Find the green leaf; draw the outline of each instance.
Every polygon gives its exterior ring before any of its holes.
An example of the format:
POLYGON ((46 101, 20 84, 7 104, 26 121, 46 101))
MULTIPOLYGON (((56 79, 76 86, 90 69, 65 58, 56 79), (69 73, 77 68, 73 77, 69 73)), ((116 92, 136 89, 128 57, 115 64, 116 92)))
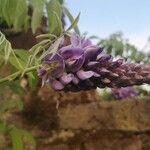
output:
POLYGON ((8 110, 16 108, 17 109, 21 111, 22 109, 23 111, 23 104, 22 100, 18 99, 13 99, 9 100, 6 100, 1 102, 0 105, 0 113, 3 113, 7 111, 8 110))
MULTIPOLYGON (((80 12, 78 15, 72 23, 71 26, 65 31, 68 31, 75 27, 77 24, 79 20, 80 14, 80 12)), ((79 34, 78 30, 76 33, 79 34)))
POLYGON ((54 42, 53 46, 49 47, 49 49, 42 54, 39 59, 42 60, 46 55, 51 53, 53 58, 54 53, 55 55, 57 51, 60 45, 60 44, 64 38, 63 36, 59 38, 54 42))
POLYGON ((29 132, 25 130, 20 130, 21 133, 25 141, 28 141, 34 145, 36 144, 35 140, 32 134, 29 132))
POLYGON ((4 34, 3 35, 0 31, 0 54, 4 59, 6 64, 9 59, 10 63, 12 60, 12 64, 17 68, 22 69, 22 67, 21 63, 15 54, 14 50, 12 49, 11 44, 5 37, 4 34), (10 57, 11 55, 11 59, 10 57))
POLYGON ((0 18, 3 18, 2 10, 4 6, 4 1, 2 0, 0 0, 0 18), (2 6, 2 4, 3 4, 3 5, 2 6))
POLYGON ((79 29, 77 25, 78 21, 79 21, 80 13, 78 15, 74 20, 74 18, 66 7, 63 7, 63 11, 67 16, 69 19, 71 23, 71 26, 66 30, 68 31, 72 29, 73 27, 75 31, 75 32, 80 35, 80 33, 79 29))
POLYGON ((4 122, 0 122, 0 133, 5 133, 7 129, 6 128, 6 123, 4 122))
POLYGON ((64 0, 59 0, 60 4, 63 4, 64 2, 64 0))
POLYGON ((57 38, 57 36, 53 34, 41 34, 35 37, 38 39, 39 38, 44 38, 53 39, 57 38))
POLYGON ((18 57, 23 61, 27 61, 27 60, 30 55, 30 53, 26 50, 18 49, 20 50, 15 50, 15 53, 17 57, 18 57))
POLYGON ((2 32, 0 32, 0 54, 4 54, 3 55, 5 62, 7 62, 12 51, 12 48, 10 42, 7 40, 2 32))
POLYGON ((31 73, 27 73, 29 85, 32 89, 35 89, 37 85, 39 80, 37 79, 39 79, 37 75, 37 72, 29 72, 31 73))
MULTIPOLYGON (((28 51, 24 50, 15 50, 14 52, 16 56, 17 57, 15 57, 11 55, 9 59, 9 61, 13 67, 14 66, 17 70, 20 70, 21 69, 24 73, 25 69, 26 69, 33 64, 33 60, 32 62, 31 59, 32 56, 28 51), (21 65, 23 68, 20 68, 18 65, 18 61, 19 61, 21 65)), ((34 56, 34 61, 36 59, 34 56)))
POLYGON ((43 12, 45 1, 46 0, 32 0, 33 11, 31 26, 33 32, 34 34, 38 26, 39 28, 41 21, 43 14, 44 16, 43 12))
POLYGON ((11 1, 13 0, 8 0, 7 2, 8 8, 7 6, 8 10, 7 8, 7 14, 10 20, 10 25, 12 25, 15 19, 16 3, 17 5, 18 1, 19 0, 15 0, 11 1))
POLYGON ((23 150, 23 146, 22 135, 20 132, 20 130, 15 127, 13 127, 10 132, 10 134, 12 142, 13 150, 23 150))
POLYGON ((27 2, 24 0, 2 0, 4 1, 0 1, 3 4, 0 4, 0 5, 4 6, 1 9, 2 14, 1 15, 3 20, 6 21, 7 24, 10 28, 13 24, 13 26, 16 31, 22 28, 25 23, 26 19, 28 15, 27 12, 28 14, 28 9, 27 2))
POLYGON ((58 0, 51 0, 47 3, 46 7, 48 15, 48 24, 49 32, 54 34, 56 35, 60 35, 62 31, 62 27, 61 18, 62 13, 61 6, 58 0))
POLYGON ((17 7, 16 5, 15 17, 14 24, 13 22, 15 30, 17 30, 21 28, 24 24, 27 16, 28 10, 27 2, 24 0, 18 0, 17 7))
POLYGON ((15 8, 14 17, 13 15, 14 22, 13 20, 14 29, 17 30, 21 29, 22 27, 25 23, 26 19, 28 15, 27 16, 28 12, 28 8, 27 1, 23 0, 15 0, 18 2, 14 4, 16 4, 15 8))
MULTIPOLYGON (((12 26, 11 25, 9 14, 7 10, 9 9, 9 3, 8 2, 10 1, 6 0, 4 1, 3 2, 2 15, 3 18, 6 22, 8 26, 12 26)), ((1 5, 2 5, 2 4, 1 3, 1 5)))
MULTIPOLYGON (((20 80, 17 80, 17 81, 10 81, 5 85, 8 86, 13 91, 13 93, 17 93, 17 94, 23 94, 24 91, 24 89, 21 87, 21 85, 20 85, 20 80)), ((4 86, 3 86, 4 89, 4 86)), ((1 85, 0 86, 1 87, 1 85)), ((21 102, 22 103, 22 102, 21 102)), ((21 105, 22 105, 22 104, 21 105)))
POLYGON ((37 52, 38 51, 40 50, 38 50, 39 48, 43 49, 44 45, 48 44, 49 43, 50 45, 51 41, 50 39, 46 39, 44 40, 43 40, 39 43, 33 46, 29 51, 33 54, 37 52))
MULTIPOLYGON (((16 60, 13 56, 10 56, 9 60, 10 64, 16 68, 18 70, 20 70, 20 66, 19 68, 18 63, 16 60)), ((22 65, 24 63, 18 58, 17 58, 22 65)))

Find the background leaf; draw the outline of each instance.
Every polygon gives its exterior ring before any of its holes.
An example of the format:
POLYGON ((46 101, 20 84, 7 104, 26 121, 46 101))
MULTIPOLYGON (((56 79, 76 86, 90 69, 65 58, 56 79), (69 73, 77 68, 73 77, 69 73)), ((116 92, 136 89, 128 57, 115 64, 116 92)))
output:
POLYGON ((37 72, 29 72, 31 73, 27 73, 29 85, 32 89, 35 89, 38 83, 39 79, 37 75, 37 72))
POLYGON ((34 34, 38 26, 39 28, 41 21, 43 15, 44 15, 43 11, 45 2, 45 0, 32 0, 33 12, 31 26, 33 32, 34 34))
POLYGON ((18 99, 13 99, 9 100, 5 100, 0 103, 0 113, 2 113, 8 110, 16 108, 17 109, 21 111, 22 109, 23 111, 23 104, 22 100, 18 99))
POLYGON ((61 11, 61 6, 58 0, 51 0, 47 3, 46 7, 48 15, 48 28, 49 32, 54 34, 56 35, 60 35, 62 31, 62 22, 60 25, 61 20, 62 10, 61 11))
POLYGON ((20 132, 20 130, 14 127, 13 127, 10 132, 10 134, 12 142, 13 150, 23 150, 23 146, 22 135, 20 132))
POLYGON ((12 27, 13 24, 14 29, 17 31, 21 29, 22 29, 22 28, 26 21, 26 19, 28 16, 28 8, 27 1, 25 0, 2 0, 4 1, 0 1, 2 6, 4 6, 1 9, 1 14, 3 21, 7 21, 6 22, 9 27, 12 27))
POLYGON ((1 122, 0 120, 0 133, 5 133, 6 131, 6 123, 5 122, 1 122))
POLYGON ((14 29, 17 30, 21 28, 25 22, 27 16, 28 10, 27 1, 23 0, 18 0, 16 8, 15 15, 14 24, 13 22, 14 26, 14 29))
POLYGON ((3 35, 0 31, 0 53, 4 59, 5 60, 5 64, 9 58, 10 54, 11 54, 12 48, 10 42, 5 38, 4 33, 3 35))

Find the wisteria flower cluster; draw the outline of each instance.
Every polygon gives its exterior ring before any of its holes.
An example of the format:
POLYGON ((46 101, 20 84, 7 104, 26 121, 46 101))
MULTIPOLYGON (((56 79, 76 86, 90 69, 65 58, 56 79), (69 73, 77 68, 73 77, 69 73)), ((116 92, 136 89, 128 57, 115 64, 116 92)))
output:
POLYGON ((117 100, 121 100, 129 98, 135 97, 139 95, 137 91, 132 87, 123 87, 121 88, 116 88, 112 89, 112 97, 117 100))
POLYGON ((62 43, 55 55, 49 54, 46 55, 42 62, 43 66, 47 66, 53 63, 57 63, 56 67, 52 70, 49 70, 45 67, 41 68, 38 73, 44 82, 49 83, 53 89, 57 90, 72 91, 74 92, 82 90, 87 90, 94 89, 98 87, 100 88, 111 87, 111 88, 116 87, 125 87, 131 85, 146 83, 150 83, 150 66, 146 66, 139 64, 133 64, 125 63, 122 59, 114 60, 112 56, 103 52, 103 49, 94 44, 88 39, 77 36, 79 35, 72 34, 69 38, 69 44, 66 45, 65 38, 63 45, 62 43))

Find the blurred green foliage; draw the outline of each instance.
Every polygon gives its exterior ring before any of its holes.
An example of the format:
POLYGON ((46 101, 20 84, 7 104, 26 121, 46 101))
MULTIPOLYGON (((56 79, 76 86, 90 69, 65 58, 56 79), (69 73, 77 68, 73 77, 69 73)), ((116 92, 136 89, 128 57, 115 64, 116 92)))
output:
MULTIPOLYGON (((3 29, 11 29, 15 32, 20 32, 24 30, 27 31, 30 27, 32 30, 34 34, 38 28, 39 27, 44 26, 45 33, 46 32, 48 32, 54 34, 58 36, 59 35, 63 32, 63 25, 61 19, 62 19, 62 15, 65 14, 69 19, 71 23, 75 21, 73 17, 69 11, 64 5, 64 1, 62 0, 0 0, 0 28, 3 29)), ((76 24, 74 27, 75 31, 80 32, 76 24)))
POLYGON ((144 52, 144 50, 140 50, 133 45, 134 44, 129 43, 129 41, 127 39, 123 38, 123 34, 120 32, 116 32, 118 33, 111 34, 108 38, 102 39, 98 42, 98 45, 102 46, 106 52, 112 55, 113 56, 118 57, 122 57, 127 58, 125 59, 129 62, 139 63, 150 64, 150 51, 148 52, 144 52))
MULTIPOLYGON (((0 135, 4 137, 9 137, 9 139, 11 142, 11 144, 12 150, 23 150, 25 145, 22 143, 27 142, 29 143, 33 146, 31 147, 35 147, 35 141, 31 133, 23 129, 20 129, 18 128, 9 121, 7 120, 8 118, 8 114, 12 112, 21 111, 23 110, 23 102, 21 98, 22 93, 23 95, 24 89, 20 86, 18 81, 11 81, 11 82, 0 84, 0 135)), ((3 149, 7 147, 8 148, 10 146, 5 143, 2 143, 5 141, 1 141, 0 144, 0 148, 3 149)))

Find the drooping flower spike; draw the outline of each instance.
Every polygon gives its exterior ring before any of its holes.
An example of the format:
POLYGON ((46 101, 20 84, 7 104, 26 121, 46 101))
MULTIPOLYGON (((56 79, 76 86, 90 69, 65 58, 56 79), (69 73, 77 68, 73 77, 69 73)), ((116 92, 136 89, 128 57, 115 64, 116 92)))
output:
POLYGON ((150 84, 150 66, 146 66, 141 64, 133 64, 125 63, 123 59, 114 60, 112 56, 103 52, 103 49, 94 44, 88 39, 79 37, 78 35, 72 34, 69 39, 69 44, 66 45, 65 38, 56 54, 53 56, 50 54, 46 55, 42 62, 46 66, 50 65, 53 63, 57 63, 56 67, 50 71, 45 67, 41 68, 39 71, 39 76, 42 78, 43 82, 49 83, 53 89, 57 90, 72 91, 88 90, 97 88, 97 87, 101 88, 108 87, 114 88, 115 87, 124 87, 134 85, 139 85, 145 83, 150 84))

